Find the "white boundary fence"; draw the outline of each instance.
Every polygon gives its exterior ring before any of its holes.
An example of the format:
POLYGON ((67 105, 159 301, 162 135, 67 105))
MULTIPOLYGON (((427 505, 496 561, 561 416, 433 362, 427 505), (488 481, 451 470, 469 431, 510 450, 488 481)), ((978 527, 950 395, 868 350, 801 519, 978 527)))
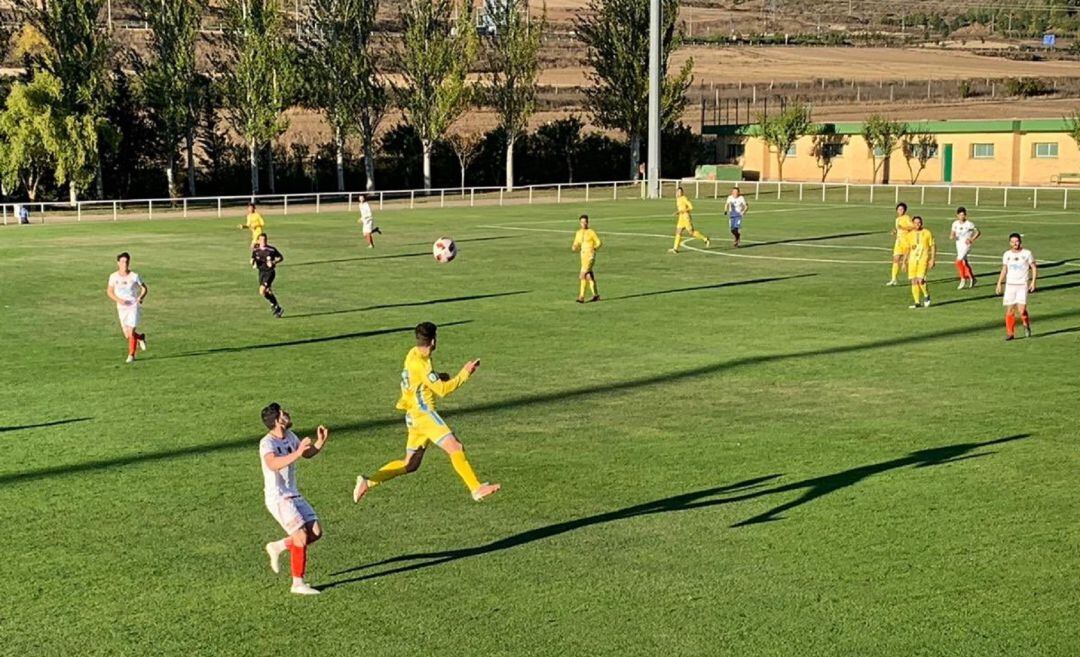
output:
MULTIPOLYGON (((608 181, 524 186, 509 190, 499 187, 479 187, 320 193, 114 200, 27 203, 33 223, 172 219, 179 218, 239 216, 248 202, 286 214, 292 212, 352 211, 360 195, 366 194, 379 209, 389 209, 566 203, 587 203, 593 201, 640 199, 645 195, 644 183, 639 181, 608 181)), ((724 199, 733 185, 738 184, 745 195, 754 198, 837 204, 893 204, 903 201, 913 205, 929 205, 1047 209, 1070 210, 1070 202, 1080 205, 1080 189, 1065 187, 1019 187, 955 185, 863 184, 806 182, 676 180, 661 180, 661 196, 673 196, 676 187, 682 185, 688 196, 695 199, 724 199)), ((2 204, 0 210, 3 225, 17 224, 16 204, 2 204)))

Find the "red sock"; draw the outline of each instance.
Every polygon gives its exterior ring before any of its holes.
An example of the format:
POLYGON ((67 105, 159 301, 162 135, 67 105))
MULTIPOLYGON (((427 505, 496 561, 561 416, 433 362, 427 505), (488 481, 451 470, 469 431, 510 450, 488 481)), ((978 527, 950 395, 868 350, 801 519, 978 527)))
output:
POLYGON ((131 335, 128 339, 129 352, 129 356, 134 356, 136 352, 137 344, 137 340, 136 335, 133 331, 131 335))
POLYGON ((1008 336, 1013 336, 1015 332, 1015 326, 1016 320, 1015 316, 1012 312, 1008 312, 1005 319, 1005 322, 1008 336))
POLYGON ((963 260, 956 260, 955 265, 959 278, 963 279, 967 278, 967 269, 965 264, 963 260))
POLYGON ((1030 320, 1029 315, 1026 309, 1022 311, 1021 318, 1022 322, 1025 327, 1030 327, 1030 320))
POLYGON ((301 578, 304 576, 306 568, 306 546, 299 546, 293 545, 290 540, 289 544, 291 573, 293 577, 301 578))

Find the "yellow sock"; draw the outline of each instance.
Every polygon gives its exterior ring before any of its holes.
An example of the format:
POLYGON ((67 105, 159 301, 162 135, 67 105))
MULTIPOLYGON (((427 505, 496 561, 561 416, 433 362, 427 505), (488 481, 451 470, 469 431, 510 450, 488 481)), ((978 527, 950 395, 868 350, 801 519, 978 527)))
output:
POLYGON ((681 235, 677 232, 675 235, 674 242, 674 250, 678 252, 680 245, 680 239, 681 235))
POLYGON ((928 283, 924 282, 919 285, 919 286, 922 293, 924 297, 929 298, 928 283))
POLYGON ((703 241, 707 241, 709 238, 705 235, 699 231, 696 230, 693 232, 693 236, 698 239, 703 241))
POLYGON ((921 286, 915 283, 911 283, 911 288, 912 296, 916 304, 920 303, 921 297, 921 286))
POLYGON ((399 476, 406 474, 406 465, 404 460, 394 460, 386 464, 375 473, 372 477, 368 478, 369 486, 373 487, 399 476))
POLYGON ((897 279, 900 266, 898 262, 893 262, 891 269, 891 281, 896 281, 897 279))
POLYGON ((450 459, 453 467, 459 476, 472 493, 481 485, 467 459, 463 450, 450 453, 450 459))
POLYGON ((597 289, 595 281, 589 278, 588 282, 590 290, 591 290, 592 296, 597 296, 597 289))
POLYGON ((579 281, 579 297, 584 297, 586 289, 587 284, 586 280, 583 279, 579 281))

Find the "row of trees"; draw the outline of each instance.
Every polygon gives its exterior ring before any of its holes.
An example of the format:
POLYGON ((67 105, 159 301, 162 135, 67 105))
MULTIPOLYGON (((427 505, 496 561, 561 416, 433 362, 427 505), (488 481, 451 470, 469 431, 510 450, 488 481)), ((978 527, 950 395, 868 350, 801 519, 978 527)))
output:
MULTIPOLYGON (((757 127, 762 139, 776 155, 779 180, 783 180, 783 167, 792 146, 803 136, 812 136, 811 154, 822 173, 822 182, 826 180, 833 166, 835 158, 839 156, 848 142, 848 136, 837 134, 831 124, 813 124, 811 106, 797 101, 785 105, 780 113, 772 115, 758 114, 757 127)), ((864 122, 861 136, 870 150, 873 169, 872 181, 877 182, 895 153, 899 151, 908 169, 911 184, 915 184, 931 158, 936 156, 939 145, 935 135, 914 125, 892 119, 880 114, 873 114, 864 122)), ((1075 141, 1080 145, 1080 111, 1076 111, 1066 119, 1066 126, 1075 141)))
MULTIPOLYGON (((380 0, 311 0, 302 38, 293 39, 283 0, 223 0, 224 30, 219 43, 204 43, 200 28, 207 0, 139 0, 149 32, 145 50, 137 57, 97 26, 105 0, 14 0, 25 23, 15 40, 16 55, 25 61, 26 73, 12 85, 0 117, 0 177, 6 194, 18 190, 35 198, 43 181, 66 186, 71 202, 95 184, 98 197, 105 196, 103 165, 122 157, 148 161, 161 172, 159 179, 170 197, 180 196, 183 177, 188 195, 196 195, 200 154, 224 141, 240 141, 247 151, 251 193, 259 192, 262 179, 275 192, 275 146, 289 126, 287 110, 300 107, 321 113, 332 135, 338 189, 345 189, 348 144, 358 144, 363 155, 365 188, 375 189, 377 151, 386 118, 396 112, 419 138, 423 186, 431 188, 434 151, 438 143, 467 144, 481 138, 457 127, 470 108, 485 107, 495 111, 502 136, 505 187, 515 186, 514 152, 536 110, 541 45, 546 28, 546 11, 531 16, 528 0, 486 0, 485 12, 494 34, 479 36, 471 0, 402 0, 399 5, 400 40, 387 39, 375 29, 380 0)), ((599 126, 624 133, 629 143, 629 173, 635 175, 647 122, 648 0, 592 0, 575 22, 592 70, 586 108, 599 126)), ((670 128, 684 109, 693 65, 690 60, 663 82, 663 125, 670 128)), ((676 25, 678 0, 664 0, 663 71, 681 38, 676 25)))

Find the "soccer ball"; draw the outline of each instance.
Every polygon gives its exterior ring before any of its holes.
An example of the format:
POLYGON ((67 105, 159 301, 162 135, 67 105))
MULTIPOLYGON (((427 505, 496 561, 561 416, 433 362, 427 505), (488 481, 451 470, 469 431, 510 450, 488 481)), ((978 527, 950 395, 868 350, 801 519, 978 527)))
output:
POLYGON ((450 238, 444 237, 437 240, 433 246, 433 255, 435 260, 440 263, 447 263, 455 259, 457 252, 456 243, 450 238))

